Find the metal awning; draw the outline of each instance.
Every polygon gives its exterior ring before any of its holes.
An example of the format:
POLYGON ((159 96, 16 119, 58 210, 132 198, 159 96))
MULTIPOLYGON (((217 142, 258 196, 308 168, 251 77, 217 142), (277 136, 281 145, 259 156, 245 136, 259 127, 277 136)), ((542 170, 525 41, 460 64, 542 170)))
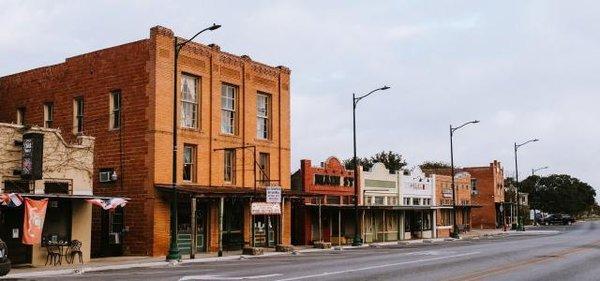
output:
MULTIPOLYGON (((265 198, 266 186, 257 187, 256 190, 252 187, 207 186, 199 185, 177 185, 176 188, 178 192, 192 195, 201 198, 235 197, 250 198, 265 198)), ((322 197, 323 195, 282 188, 282 196, 288 198, 322 197)), ((169 184, 156 184, 154 187, 162 191, 172 191, 173 187, 169 184)))

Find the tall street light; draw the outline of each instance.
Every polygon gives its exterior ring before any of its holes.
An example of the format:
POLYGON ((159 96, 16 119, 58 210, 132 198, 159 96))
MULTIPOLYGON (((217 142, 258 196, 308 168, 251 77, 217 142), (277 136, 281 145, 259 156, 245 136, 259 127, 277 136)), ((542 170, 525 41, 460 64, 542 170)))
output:
POLYGON ((548 167, 550 166, 543 166, 545 167, 541 167, 532 169, 532 176, 534 176, 536 172, 546 169, 550 168, 548 167))
POLYGON ((451 163, 451 184, 453 200, 453 227, 452 238, 459 238, 459 234, 456 215, 456 202, 455 179, 455 169, 454 165, 453 146, 453 138, 454 132, 470 124, 476 124, 480 122, 479 120, 474 120, 465 123, 457 127, 450 126, 450 141, 451 163))
MULTIPOLYGON (((542 166, 544 167, 534 168, 532 170, 532 176, 535 176, 535 173, 542 170, 547 169, 550 167, 548 166, 542 166)), ((534 210, 534 225, 537 225, 537 221, 538 221, 537 217, 537 213, 535 207, 534 210)), ((538 185, 538 184, 540 181, 540 179, 538 179, 534 185, 534 190, 537 189, 538 185)), ((531 204, 532 204, 531 200, 530 203, 531 204)))
POLYGON ((170 246, 168 254, 166 257, 167 261, 177 261, 181 259, 181 256, 179 252, 177 241, 177 215, 178 193, 176 188, 177 178, 177 150, 178 145, 177 140, 178 106, 177 108, 178 100, 177 80, 178 76, 178 57, 181 50, 185 45, 194 39, 200 34, 206 31, 211 31, 219 28, 222 26, 213 23, 213 25, 202 30, 186 41, 178 42, 177 36, 174 39, 174 68, 173 75, 174 73, 173 86, 173 135, 172 170, 172 196, 170 204, 170 246))
POLYGON ((358 166, 357 154, 356 133, 356 108, 359 101, 374 93, 374 92, 387 90, 391 87, 385 86, 380 88, 375 89, 364 95, 357 97, 353 92, 353 153, 354 175, 354 185, 355 189, 354 196, 355 222, 355 234, 352 245, 357 246, 362 245, 362 239, 360 234, 359 225, 359 211, 358 206, 359 192, 359 188, 358 173, 359 175, 358 166))
POLYGON ((520 144, 514 143, 514 147, 515 167, 515 196, 517 203, 517 230, 520 231, 524 231, 524 227, 521 220, 520 211, 519 189, 519 182, 518 161, 518 149, 523 146, 530 143, 539 141, 539 139, 532 139, 527 141, 520 144))

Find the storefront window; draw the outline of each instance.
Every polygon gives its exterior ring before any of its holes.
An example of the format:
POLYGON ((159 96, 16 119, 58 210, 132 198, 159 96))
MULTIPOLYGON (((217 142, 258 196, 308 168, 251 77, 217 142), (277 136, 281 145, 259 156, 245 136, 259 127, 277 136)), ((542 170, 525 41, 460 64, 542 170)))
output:
POLYGON ((60 243, 70 242, 71 238, 72 214, 72 208, 70 200, 60 199, 51 199, 48 203, 42 234, 42 244, 46 244, 47 242, 60 243))

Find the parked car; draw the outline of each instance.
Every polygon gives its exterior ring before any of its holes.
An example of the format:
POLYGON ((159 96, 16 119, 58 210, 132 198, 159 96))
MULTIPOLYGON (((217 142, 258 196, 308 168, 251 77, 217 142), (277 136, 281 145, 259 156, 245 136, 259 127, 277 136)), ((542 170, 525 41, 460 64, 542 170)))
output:
POLYGON ((8 258, 8 252, 6 244, 0 239, 0 276, 3 276, 8 274, 11 268, 11 263, 9 259, 8 258))
POLYGON ((572 216, 564 214, 551 214, 542 220, 545 225, 557 225, 555 224, 569 225, 575 222, 575 220, 572 216))

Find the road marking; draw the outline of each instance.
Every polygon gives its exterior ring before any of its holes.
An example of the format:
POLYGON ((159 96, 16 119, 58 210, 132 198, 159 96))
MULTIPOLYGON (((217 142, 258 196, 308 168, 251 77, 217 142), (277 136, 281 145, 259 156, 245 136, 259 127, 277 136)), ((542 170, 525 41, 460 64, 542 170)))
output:
POLYGON ((267 278, 280 276, 283 274, 268 274, 266 275, 245 276, 235 277, 230 277, 214 275, 201 275, 189 276, 185 276, 179 279, 179 281, 192 280, 249 280, 267 278))
POLYGON ((332 275, 343 274, 361 271, 363 271, 381 268, 402 265, 417 263, 432 261, 444 259, 461 257, 468 256, 480 253, 481 252, 470 252, 468 253, 458 254, 454 255, 423 259, 407 261, 395 263, 378 265, 366 267, 344 270, 340 271, 328 272, 317 274, 301 276, 282 279, 277 280, 280 281, 289 281, 306 279, 313 278, 322 277, 332 275))

